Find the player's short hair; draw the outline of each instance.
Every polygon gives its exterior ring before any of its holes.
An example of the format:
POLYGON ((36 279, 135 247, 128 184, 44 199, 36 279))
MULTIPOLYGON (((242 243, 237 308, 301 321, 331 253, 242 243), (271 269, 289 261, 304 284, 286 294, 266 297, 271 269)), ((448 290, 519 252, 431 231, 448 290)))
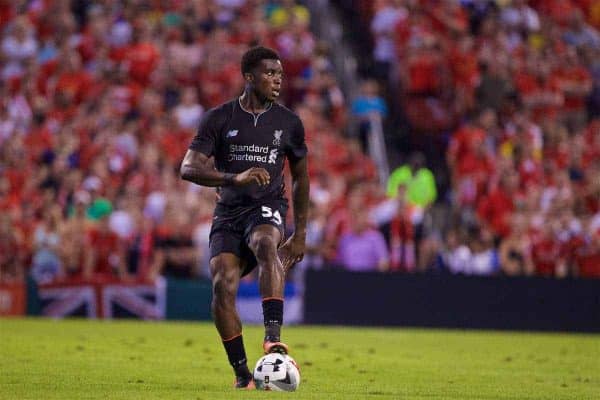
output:
POLYGON ((269 59, 280 60, 278 53, 273 49, 261 46, 255 46, 246 51, 242 57, 241 62, 241 70, 242 74, 251 73, 253 69, 259 65, 261 61, 265 59, 269 59))

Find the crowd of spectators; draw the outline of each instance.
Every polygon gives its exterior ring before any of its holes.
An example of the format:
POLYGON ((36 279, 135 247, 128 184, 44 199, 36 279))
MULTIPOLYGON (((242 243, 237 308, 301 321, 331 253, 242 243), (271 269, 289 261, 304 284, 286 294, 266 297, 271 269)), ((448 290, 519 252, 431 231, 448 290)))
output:
POLYGON ((381 0, 361 3, 371 25, 377 74, 395 85, 410 126, 413 144, 438 142, 445 150, 450 186, 449 194, 443 198, 451 209, 435 232, 425 232, 417 247, 419 269, 446 269, 456 273, 489 275, 600 276, 600 33, 600 2, 587 0, 499 0, 493 1, 381 0))
POLYGON ((0 1, 0 281, 18 281, 29 275, 41 283, 61 281, 151 280, 159 274, 188 278, 207 276, 208 234, 216 196, 214 190, 187 183, 179 178, 179 164, 205 110, 238 96, 244 88, 239 64, 241 56, 250 46, 259 44, 275 48, 281 56, 287 78, 281 100, 300 114, 305 126, 310 155, 310 175, 313 185, 314 214, 344 208, 348 186, 375 178, 375 169, 356 141, 341 134, 346 123, 346 105, 328 57, 328 48, 309 31, 310 13, 306 7, 289 0, 94 1, 0 1))
POLYGON ((383 100, 376 80, 364 81, 360 95, 349 107, 335 77, 327 46, 309 31, 310 11, 293 0, 97 1, 0 1, 0 281, 15 281, 30 275, 39 282, 102 280, 151 280, 159 274, 187 278, 208 276, 208 237, 216 192, 179 180, 179 164, 205 110, 241 94, 240 55, 254 43, 274 47, 281 55, 287 79, 281 100, 302 117, 310 152, 311 204, 307 232, 307 253, 298 270, 335 265, 352 270, 411 271, 441 270, 466 274, 492 275, 600 276, 600 68, 599 9, 590 1, 465 1, 403 0, 362 1, 365 16, 372 15, 377 80, 381 83, 396 85, 414 137, 429 135, 447 139, 447 162, 452 190, 438 195, 434 176, 422 154, 416 153, 394 171, 387 186, 379 182, 375 165, 365 154, 365 123, 370 113, 393 114, 383 100), (362 123, 359 136, 345 135, 351 117, 362 123), (433 216, 435 201, 451 204, 451 212, 433 216))

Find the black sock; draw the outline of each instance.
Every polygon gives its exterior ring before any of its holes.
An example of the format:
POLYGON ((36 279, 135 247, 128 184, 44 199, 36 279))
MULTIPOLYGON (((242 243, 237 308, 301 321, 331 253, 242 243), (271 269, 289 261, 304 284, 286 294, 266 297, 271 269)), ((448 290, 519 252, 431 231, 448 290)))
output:
POLYGON ((265 330, 265 341, 274 342, 280 342, 280 336, 281 326, 283 322, 283 299, 275 298, 265 298, 262 302, 265 330))
POLYGON ((247 365, 247 360, 242 336, 241 334, 231 339, 223 340, 223 344, 225 348, 229 361, 235 372, 236 376, 244 378, 252 377, 247 365))

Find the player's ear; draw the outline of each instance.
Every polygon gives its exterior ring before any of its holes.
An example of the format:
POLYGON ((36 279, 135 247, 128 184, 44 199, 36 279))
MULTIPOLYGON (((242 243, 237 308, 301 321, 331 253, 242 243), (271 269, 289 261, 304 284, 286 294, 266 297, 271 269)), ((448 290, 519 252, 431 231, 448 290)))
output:
POLYGON ((253 83, 254 81, 254 77, 252 73, 248 72, 246 73, 244 73, 244 78, 247 83, 253 83))

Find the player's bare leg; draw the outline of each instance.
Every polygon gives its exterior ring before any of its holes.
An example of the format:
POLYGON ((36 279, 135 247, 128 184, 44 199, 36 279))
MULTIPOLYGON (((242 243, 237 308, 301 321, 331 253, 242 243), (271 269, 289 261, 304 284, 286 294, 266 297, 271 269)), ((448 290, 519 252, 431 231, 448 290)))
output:
POLYGON ((230 363, 235 371, 236 379, 235 386, 239 388, 253 388, 252 376, 247 365, 247 360, 242 337, 242 324, 236 309, 236 296, 240 279, 240 259, 232 253, 222 253, 212 258, 210 264, 213 286, 212 312, 216 327, 222 339, 230 363))
POLYGON ((251 233, 249 246, 253 252, 257 260, 259 269, 259 283, 261 295, 265 297, 283 298, 285 276, 282 265, 278 257, 277 248, 281 240, 281 233, 277 228, 271 225, 258 225, 251 233))
POLYGON ((264 346, 265 353, 274 352, 288 353, 288 347, 280 341, 281 326, 283 322, 283 303, 284 295, 285 273, 277 252, 277 248, 282 238, 279 230, 275 227, 271 225, 259 225, 251 233, 249 246, 253 252, 257 260, 259 269, 259 287, 262 298, 263 313, 265 329, 264 346))

